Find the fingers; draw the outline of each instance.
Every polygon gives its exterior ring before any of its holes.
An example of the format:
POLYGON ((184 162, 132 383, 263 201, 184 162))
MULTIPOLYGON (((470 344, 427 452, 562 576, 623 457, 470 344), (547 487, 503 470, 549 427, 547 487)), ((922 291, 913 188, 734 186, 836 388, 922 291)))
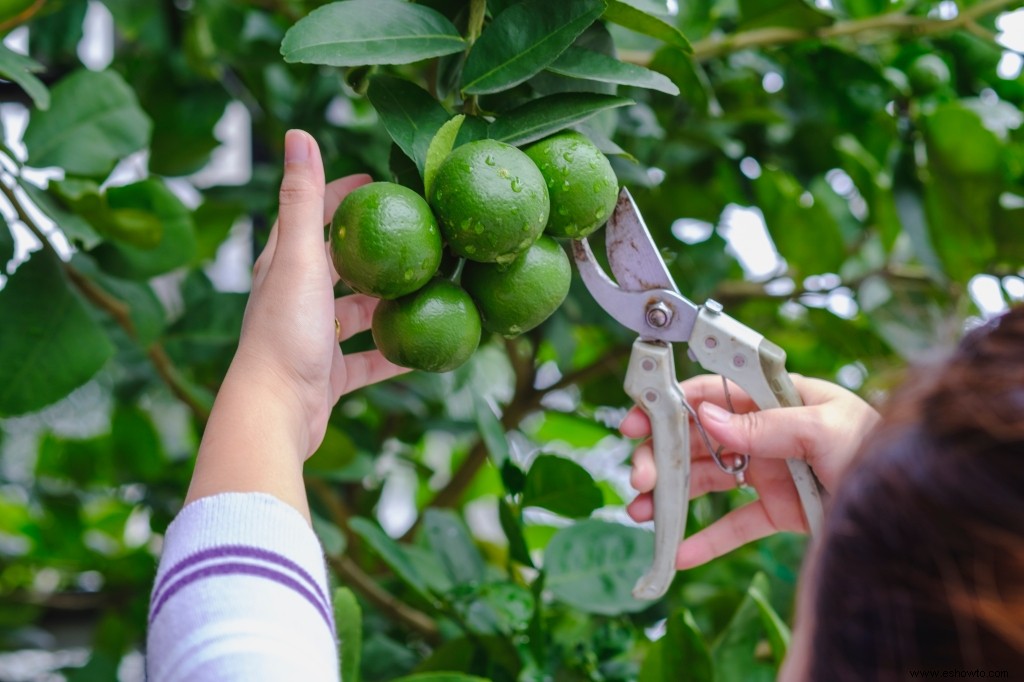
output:
POLYGON ((323 209, 323 225, 330 223, 337 208, 345 197, 355 189, 373 181, 372 177, 367 174, 355 174, 334 180, 326 185, 324 194, 323 209))
POLYGON ((341 329, 339 341, 343 341, 370 328, 373 312, 379 302, 377 298, 361 294, 351 294, 335 300, 335 317, 339 322, 341 329))
POLYGON ((343 385, 332 387, 335 391, 335 400, 342 395, 358 389, 410 371, 408 368, 401 367, 390 362, 383 357, 377 349, 358 353, 345 355, 345 376, 343 380, 343 385))
POLYGON ((743 545, 775 533, 779 530, 771 520, 762 502, 758 500, 730 512, 714 523, 686 539, 679 546, 676 557, 676 567, 680 570, 693 568, 725 554, 743 545))
MULTIPOLYGON (((681 382, 680 387, 690 405, 696 407, 707 400, 722 406, 732 405, 732 409, 738 412, 747 412, 758 408, 746 393, 733 384, 729 385, 728 397, 721 377, 717 375, 700 375, 681 382)), ((622 434, 630 438, 642 438, 650 435, 650 423, 648 417, 640 407, 633 407, 624 418, 619 427, 622 434)))
POLYGON ((311 136, 301 130, 289 130, 286 135, 284 173, 280 189, 276 247, 272 256, 274 261, 283 260, 289 267, 300 268, 313 266, 313 259, 320 259, 323 252, 324 172, 319 149, 311 136))
MULTIPOLYGON (((724 472, 710 459, 694 460, 691 464, 691 475, 689 495, 689 499, 693 500, 711 492, 719 492, 732 489, 737 485, 735 477, 724 472)), ((651 492, 654 486, 652 461, 651 467, 652 477, 650 487, 644 490, 627 505, 627 512, 634 521, 641 522, 653 520, 653 496, 651 492)), ((636 479, 636 454, 634 454, 634 471, 631 483, 636 479)))
POLYGON ((829 434, 824 431, 817 409, 813 407, 803 407, 762 410, 737 415, 709 402, 704 402, 697 408, 702 424, 710 437, 731 451, 747 453, 754 457, 775 458, 787 458, 798 457, 804 459, 821 449, 817 442, 822 438, 829 438, 829 434))

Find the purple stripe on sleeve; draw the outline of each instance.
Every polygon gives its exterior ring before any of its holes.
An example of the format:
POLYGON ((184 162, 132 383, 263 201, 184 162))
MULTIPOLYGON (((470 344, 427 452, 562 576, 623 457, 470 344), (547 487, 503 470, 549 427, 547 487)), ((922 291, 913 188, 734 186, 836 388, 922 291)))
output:
POLYGON ((242 574, 262 577, 289 588, 303 596, 320 614, 334 637, 334 629, 329 612, 313 593, 300 583, 275 569, 253 564, 234 562, 223 562, 200 568, 184 575, 173 584, 169 584, 160 598, 153 601, 149 619, 151 625, 169 599, 186 586, 199 580, 210 577, 242 574))
POLYGON ((151 596, 151 600, 154 604, 162 599, 161 593, 176 575, 193 566, 210 559, 226 559, 234 557, 253 558, 262 560, 282 566, 294 572, 305 582, 319 598, 322 606, 328 613, 332 613, 331 601, 325 595, 316 580, 299 565, 278 553, 263 549, 246 545, 220 545, 200 551, 181 560, 167 571, 160 579, 156 585, 151 596))

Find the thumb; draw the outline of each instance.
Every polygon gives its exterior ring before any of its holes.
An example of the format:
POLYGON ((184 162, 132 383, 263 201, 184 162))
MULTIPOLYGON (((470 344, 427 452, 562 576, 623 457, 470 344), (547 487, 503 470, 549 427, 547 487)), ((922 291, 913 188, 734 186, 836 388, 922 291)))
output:
POLYGON ((773 458, 791 458, 808 459, 816 454, 816 442, 822 429, 812 407, 793 407, 758 410, 738 415, 710 402, 702 402, 698 409, 701 422, 709 436, 729 450, 740 453, 747 453, 754 457, 773 458))
POLYGON ((302 265, 323 257, 323 222, 325 186, 324 171, 319 148, 311 136, 300 130, 289 130, 285 135, 284 156, 284 173, 279 193, 278 240, 274 260, 282 259, 291 265, 302 265))

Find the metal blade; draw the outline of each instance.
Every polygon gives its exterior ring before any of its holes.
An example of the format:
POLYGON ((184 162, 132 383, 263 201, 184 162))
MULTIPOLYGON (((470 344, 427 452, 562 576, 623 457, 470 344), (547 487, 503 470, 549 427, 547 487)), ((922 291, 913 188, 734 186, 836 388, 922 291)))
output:
POLYGON ((627 291, 612 281, 597 262, 586 238, 572 241, 573 256, 584 284, 597 303, 611 316, 622 325, 640 334, 642 339, 670 342, 689 341, 698 311, 695 305, 672 289, 655 289, 639 291, 627 291), (660 316, 664 323, 655 325, 650 321, 660 316), (652 317, 651 309, 658 309, 658 314, 652 317))
POLYGON ((610 268, 620 287, 629 291, 643 291, 655 289, 667 289, 678 293, 679 289, 674 282, 628 190, 624 186, 620 191, 616 207, 606 226, 606 247, 610 268))

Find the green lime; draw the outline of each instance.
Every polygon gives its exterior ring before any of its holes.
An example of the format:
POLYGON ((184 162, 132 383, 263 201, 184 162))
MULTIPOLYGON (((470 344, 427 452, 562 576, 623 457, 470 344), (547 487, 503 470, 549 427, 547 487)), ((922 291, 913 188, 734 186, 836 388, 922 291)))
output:
POLYGON ((461 281, 479 308, 485 329, 510 337, 530 330, 542 323, 561 305, 568 293, 571 279, 571 265, 565 252, 556 240, 544 235, 524 253, 507 266, 493 264, 466 262, 461 281))
POLYGON ((386 299, 395 298, 415 291, 428 282, 438 269, 442 253, 442 239, 435 219, 425 199, 410 189, 391 182, 375 182, 358 188, 345 197, 334 214, 330 231, 331 254, 336 269, 343 282, 355 291, 386 299))
POLYGON ((606 156, 585 135, 572 131, 563 131, 531 145, 523 150, 537 165, 546 182, 550 198, 551 209, 546 231, 551 236, 577 239, 587 236, 606 223, 615 207, 619 191, 617 178, 606 156))
POLYGON ((435 211, 448 244, 457 255, 474 261, 508 263, 532 244, 542 232, 549 216, 549 201, 544 179, 533 161, 515 147, 495 140, 479 140, 457 147, 438 167, 429 201, 435 211))
POLYGON ((934 54, 924 54, 913 61, 908 70, 907 74, 913 92, 919 96, 930 94, 949 84, 951 77, 950 69, 942 58, 934 54))
POLYGON ((414 293, 392 300, 383 300, 377 306, 372 317, 371 330, 374 341, 385 358, 400 366, 434 372, 450 371, 464 364, 478 347, 481 336, 481 322, 479 313, 468 293, 460 287, 447 280, 436 278, 414 293))

